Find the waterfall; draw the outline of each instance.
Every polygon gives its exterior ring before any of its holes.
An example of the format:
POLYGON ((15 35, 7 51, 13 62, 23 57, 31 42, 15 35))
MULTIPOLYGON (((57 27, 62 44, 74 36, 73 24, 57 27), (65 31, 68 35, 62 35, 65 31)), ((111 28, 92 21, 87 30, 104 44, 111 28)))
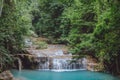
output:
POLYGON ((43 57, 38 59, 40 60, 39 64, 39 69, 46 70, 50 69, 49 68, 49 65, 50 63, 48 59, 48 57, 43 57))
POLYGON ((74 60, 72 59, 53 59, 53 66, 51 70, 56 71, 67 71, 80 70, 86 70, 87 67, 86 60, 85 58, 81 58, 79 62, 79 60, 76 60, 76 62, 71 62, 74 60), (81 62, 80 63, 80 61, 81 61, 81 62))
POLYGON ((87 60, 84 58, 82 58, 78 60, 72 59, 73 58, 68 56, 69 55, 68 53, 67 57, 64 57, 64 58, 60 56, 67 56, 65 55, 64 55, 62 51, 61 50, 57 52, 55 52, 55 55, 44 57, 40 57, 39 60, 40 58, 39 69, 42 70, 75 70, 86 69, 87 64, 87 60))
POLYGON ((54 70, 75 70, 86 69, 87 63, 86 64, 86 59, 84 58, 82 58, 74 62, 73 63, 73 59, 69 59, 69 58, 64 59, 60 58, 61 59, 53 58, 51 62, 50 62, 48 58, 45 58, 43 62, 40 61, 44 59, 42 58, 41 60, 40 58, 39 69, 42 70, 51 70, 49 69, 54 70), (51 69, 50 66, 50 65, 52 65, 51 69))
POLYGON ((22 63, 20 58, 17 58, 18 62, 18 68, 20 72, 22 69, 22 63))

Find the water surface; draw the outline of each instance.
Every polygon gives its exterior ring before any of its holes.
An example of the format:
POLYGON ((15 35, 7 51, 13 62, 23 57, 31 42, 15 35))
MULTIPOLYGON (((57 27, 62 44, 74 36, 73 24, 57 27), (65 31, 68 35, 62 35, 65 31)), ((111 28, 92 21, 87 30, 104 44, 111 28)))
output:
POLYGON ((109 74, 97 72, 93 72, 84 70, 80 71, 64 71, 60 72, 50 71, 46 71, 32 70, 23 70, 20 72, 17 70, 11 70, 11 71, 16 78, 20 78, 24 80, 120 80, 120 79, 119 79, 116 77, 109 74))

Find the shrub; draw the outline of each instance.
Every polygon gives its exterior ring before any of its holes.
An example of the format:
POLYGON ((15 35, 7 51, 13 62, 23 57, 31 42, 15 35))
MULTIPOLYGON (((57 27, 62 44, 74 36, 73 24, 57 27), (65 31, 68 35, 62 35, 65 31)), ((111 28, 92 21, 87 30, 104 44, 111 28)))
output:
POLYGON ((39 45, 35 48, 38 49, 46 49, 48 46, 49 45, 45 42, 40 42, 36 45, 39 45))

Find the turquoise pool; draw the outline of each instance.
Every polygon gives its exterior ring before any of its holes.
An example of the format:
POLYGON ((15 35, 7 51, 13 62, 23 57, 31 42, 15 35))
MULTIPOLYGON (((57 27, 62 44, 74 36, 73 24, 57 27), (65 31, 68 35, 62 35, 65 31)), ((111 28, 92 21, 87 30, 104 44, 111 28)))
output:
POLYGON ((20 72, 17 70, 11 70, 12 74, 17 78, 20 78, 24 80, 120 80, 120 79, 116 77, 109 74, 102 73, 98 72, 93 72, 82 70, 84 71, 67 71, 63 72, 65 71, 61 72, 50 71, 46 71, 32 70, 23 70, 20 72))

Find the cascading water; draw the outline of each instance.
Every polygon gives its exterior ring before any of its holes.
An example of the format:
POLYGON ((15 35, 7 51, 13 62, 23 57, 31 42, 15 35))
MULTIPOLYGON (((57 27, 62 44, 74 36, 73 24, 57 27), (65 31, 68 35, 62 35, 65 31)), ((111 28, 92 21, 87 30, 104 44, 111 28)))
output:
POLYGON ((83 59, 81 59, 78 61, 76 61, 72 59, 53 59, 53 69, 56 70, 75 70, 82 69, 86 69, 86 63, 84 63, 85 61, 84 57, 83 59), (74 61, 76 62, 73 62, 74 61))
POLYGON ((22 63, 20 58, 16 58, 18 61, 18 70, 21 71, 22 69, 22 63))
POLYGON ((55 52, 53 56, 53 54, 43 58, 40 58, 39 69, 42 70, 57 70, 62 71, 71 70, 75 70, 86 69, 87 64, 86 66, 86 64, 87 60, 84 58, 82 58, 78 60, 72 59, 72 57, 68 57, 72 55, 69 54, 65 55, 65 53, 64 55, 62 50, 59 50, 55 52), (64 57, 65 56, 67 57, 64 57))
POLYGON ((50 69, 49 68, 49 61, 47 57, 42 57, 44 58, 40 58, 39 67, 39 69, 46 70, 50 69))
MULTIPOLYGON (((86 69, 87 67, 87 60, 84 58, 82 58, 78 60, 72 59, 73 56, 72 55, 67 53, 65 55, 63 51, 63 49, 64 51, 66 46, 64 45, 48 45, 48 48, 47 49, 39 50, 27 50, 32 54, 33 54, 37 56, 36 59, 37 57, 37 63, 39 63, 39 65, 38 69, 43 70, 73 70, 77 69, 75 70, 82 69, 86 69)), ((32 46, 32 43, 30 39, 25 39, 25 42, 26 46, 32 46)))

